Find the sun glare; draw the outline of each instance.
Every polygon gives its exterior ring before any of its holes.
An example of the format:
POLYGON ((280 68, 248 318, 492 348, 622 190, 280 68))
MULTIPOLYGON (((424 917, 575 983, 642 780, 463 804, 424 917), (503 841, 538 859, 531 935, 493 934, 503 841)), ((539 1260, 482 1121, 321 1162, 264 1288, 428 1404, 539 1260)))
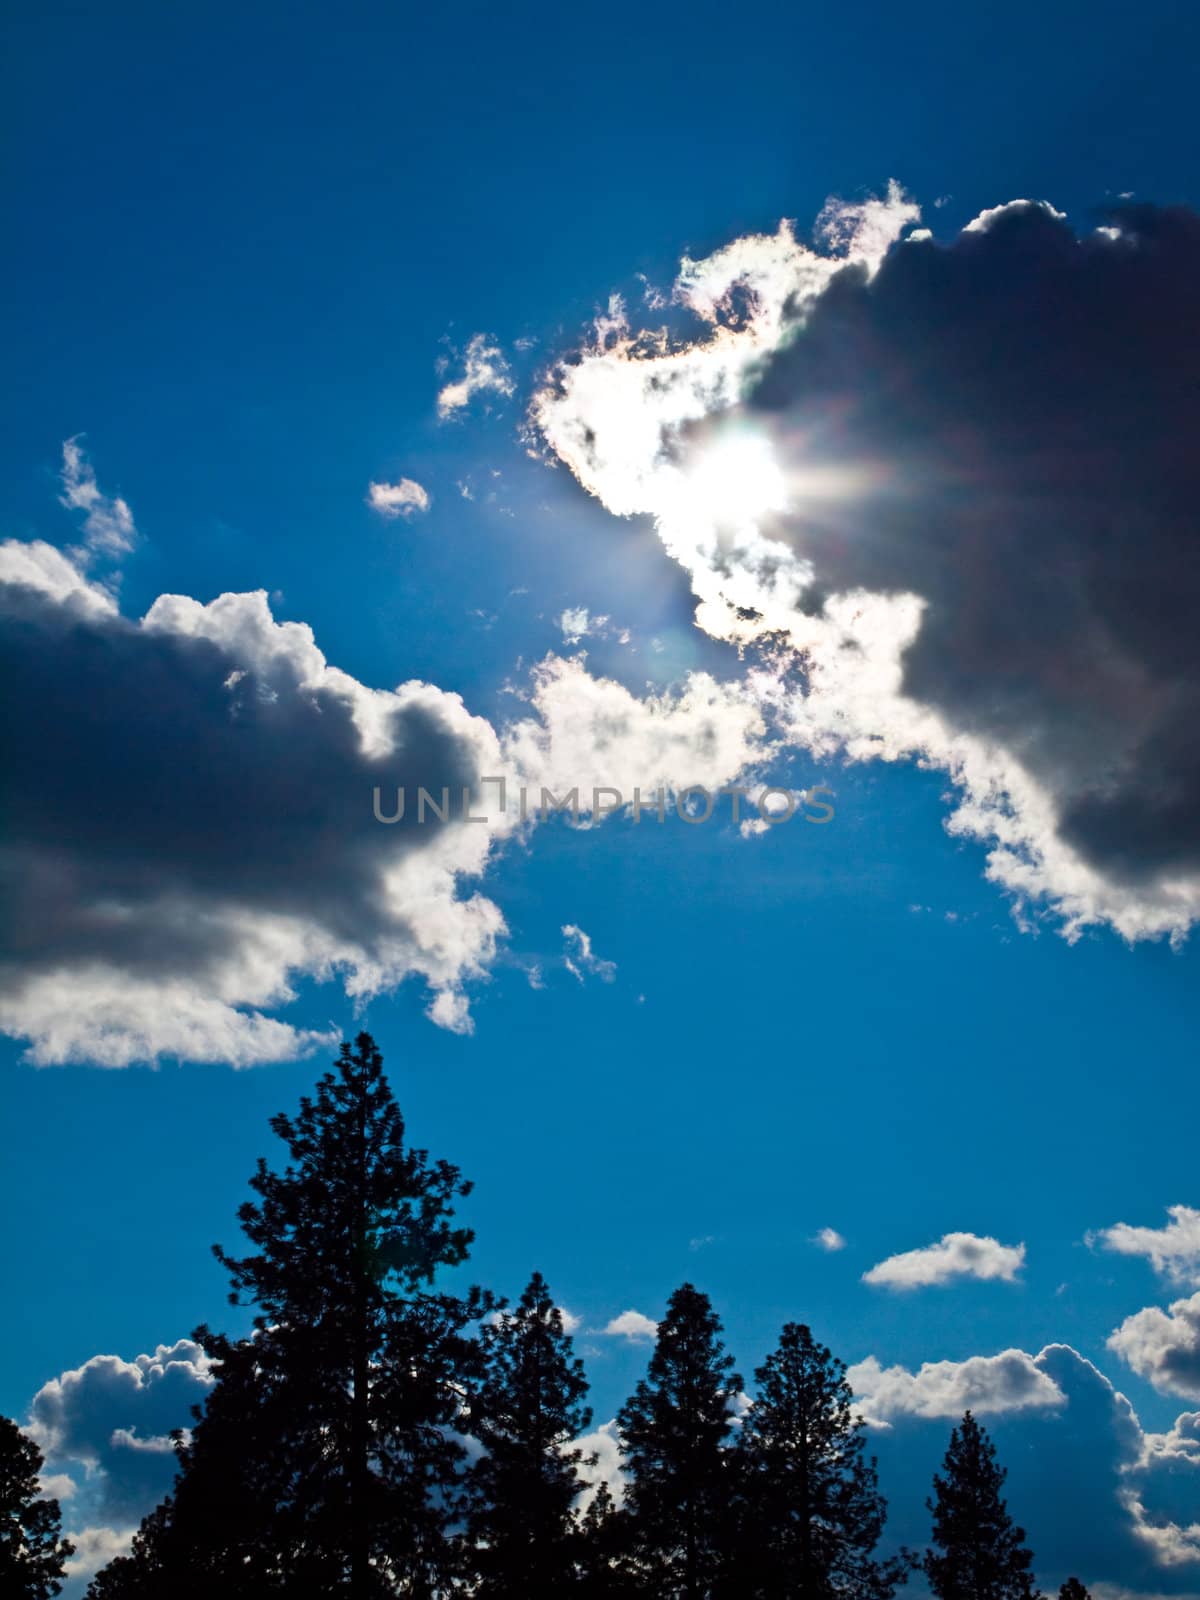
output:
POLYGON ((725 433, 703 449, 686 473, 688 489, 714 520, 724 524, 753 522, 763 515, 783 510, 789 499, 785 476, 776 459, 771 441, 765 434, 744 429, 725 433))

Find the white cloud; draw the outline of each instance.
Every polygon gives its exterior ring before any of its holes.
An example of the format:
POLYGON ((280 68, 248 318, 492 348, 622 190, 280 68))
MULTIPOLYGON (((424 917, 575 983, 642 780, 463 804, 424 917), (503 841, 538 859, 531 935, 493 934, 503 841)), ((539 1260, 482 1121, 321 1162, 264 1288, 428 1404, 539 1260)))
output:
POLYGON ((823 1227, 810 1241, 822 1250, 830 1253, 839 1251, 845 1248, 846 1240, 838 1231, 830 1227, 823 1227))
POLYGON ((864 1419, 875 1426, 887 1427, 898 1417, 959 1418, 968 1408, 984 1416, 1029 1408, 1062 1406, 1066 1399, 1057 1384, 1036 1364, 1035 1358, 1019 1350, 1011 1349, 990 1357, 978 1356, 959 1361, 926 1362, 915 1372, 898 1365, 885 1368, 873 1356, 847 1369, 847 1378, 864 1419))
POLYGON ((615 623, 608 614, 592 614, 586 606, 566 607, 559 616, 557 622, 567 646, 578 645, 585 637, 606 641, 615 639, 619 645, 628 645, 632 637, 631 630, 615 623))
POLYGON ((42 1497, 57 1500, 61 1502, 71 1498, 77 1493, 77 1486, 74 1479, 69 1474, 63 1473, 43 1474, 39 1475, 39 1490, 42 1497))
POLYGON ((604 1334, 623 1338, 632 1343, 652 1342, 656 1336, 658 1326, 656 1322, 640 1312, 630 1309, 611 1319, 602 1330, 604 1334))
POLYGON ((561 929, 568 952, 564 959, 565 967, 582 983, 586 974, 598 976, 603 982, 613 982, 617 969, 615 962, 599 958, 593 951, 591 938, 585 931, 573 924, 566 924, 561 929))
POLYGON ((0 584, 29 590, 61 605, 98 616, 116 616, 117 603, 108 590, 86 578, 75 563, 56 548, 43 541, 22 542, 15 539, 0 541, 0 584))
POLYGON ((1180 1299, 1166 1308, 1148 1307, 1127 1318, 1108 1339, 1107 1345, 1128 1364, 1133 1371, 1151 1383, 1158 1392, 1200 1401, 1200 1291, 1186 1299, 1180 1299))
MULTIPOLYGON (((638 698, 613 679, 592 677, 578 660, 549 657, 534 669, 531 704, 537 716, 514 724, 503 736, 504 760, 530 785, 531 807, 543 784, 557 796, 577 787, 581 812, 590 813, 596 787, 615 789, 628 806, 638 788, 651 817, 657 787, 674 794, 691 785, 702 785, 715 792, 761 762, 770 750, 761 702, 752 685, 718 682, 706 673, 690 673, 675 690, 638 698)), ((605 808, 613 803, 611 794, 600 801, 605 808)))
POLYGON ((122 1529, 98 1525, 70 1531, 69 1537, 75 1548, 74 1554, 65 1564, 65 1572, 71 1587, 64 1591, 64 1595, 83 1594, 85 1583, 113 1560, 128 1553, 136 1530, 133 1526, 122 1529))
POLYGON ((66 508, 85 512, 83 528, 86 549, 89 553, 115 559, 128 552, 136 542, 137 532, 131 511, 126 501, 119 496, 109 496, 100 489, 91 463, 76 437, 63 441, 60 501, 66 508))
POLYGON ((623 1499, 625 1481, 616 1419, 602 1424, 594 1431, 575 1440, 572 1447, 582 1450, 585 1456, 596 1456, 595 1464, 581 1469, 581 1474, 587 1481, 587 1486, 579 1497, 578 1510, 585 1513, 601 1484, 607 1487, 615 1503, 619 1505, 623 1499))
POLYGON ((1166 1209, 1171 1222, 1158 1229, 1121 1223, 1088 1235, 1088 1243, 1122 1255, 1143 1257, 1149 1260, 1156 1272, 1169 1282, 1185 1286, 1200 1285, 1200 1209, 1175 1204, 1166 1209))
POLYGON ((997 206, 985 209, 964 226, 963 231, 967 233, 986 233, 1005 217, 1032 210, 1043 212, 1047 215, 1058 220, 1065 220, 1065 213, 1058 210, 1049 202, 1042 200, 1017 199, 997 206))
POLYGON ((589 612, 586 607, 566 608, 559 617, 559 625, 566 643, 570 645, 577 643, 589 633, 589 612))
POLYGON ((413 479, 401 477, 396 483, 377 482, 372 481, 369 486, 367 502, 371 509, 388 518, 410 517, 419 512, 426 512, 430 505, 430 496, 424 487, 413 479))
POLYGON ((500 348, 482 332, 471 337, 465 350, 461 377, 443 386, 437 397, 438 416, 445 419, 468 406, 474 395, 491 392, 504 396, 512 395, 514 387, 507 362, 500 348))
POLYGON ((962 1278, 1013 1282, 1024 1264, 1025 1245, 1005 1246, 994 1239, 963 1232, 945 1234, 937 1243, 890 1257, 863 1274, 863 1281, 871 1285, 903 1290, 940 1285, 962 1278))

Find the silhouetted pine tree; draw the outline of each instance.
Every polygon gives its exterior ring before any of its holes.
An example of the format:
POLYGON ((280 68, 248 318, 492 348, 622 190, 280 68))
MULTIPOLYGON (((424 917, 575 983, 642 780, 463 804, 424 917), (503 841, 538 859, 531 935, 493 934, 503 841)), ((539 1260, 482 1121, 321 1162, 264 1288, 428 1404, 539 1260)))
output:
POLYGON ((1059 1600, 1091 1600, 1090 1594, 1081 1581, 1072 1576, 1063 1583, 1059 1592, 1059 1600))
POLYGON ((844 1378, 845 1367, 800 1324, 785 1325, 777 1348, 756 1371, 757 1395, 743 1422, 736 1455, 740 1509, 737 1593, 758 1600, 826 1600, 888 1600, 913 1566, 912 1558, 903 1556, 881 1561, 873 1557, 886 1519, 886 1502, 879 1493, 875 1460, 864 1458, 863 1423, 852 1415, 852 1393, 844 1378))
POLYGON ((468 1526, 472 1565, 479 1581, 471 1591, 483 1600, 550 1595, 568 1585, 573 1575, 579 1534, 571 1508, 584 1485, 578 1472, 583 1453, 569 1444, 590 1425, 591 1411, 583 1402, 588 1388, 581 1361, 573 1357, 572 1342, 543 1277, 535 1272, 515 1309, 500 1312, 482 1331, 483 1376, 473 1394, 468 1427, 485 1452, 471 1469, 468 1526))
POLYGON ((0 1416, 0 1593, 8 1600, 42 1600, 60 1593, 65 1564, 74 1552, 74 1545, 60 1537, 60 1508, 57 1500, 41 1497, 39 1475, 44 1461, 38 1446, 10 1419, 0 1416))
POLYGON ((618 1416, 618 1428, 629 1476, 622 1519, 628 1534, 632 1569, 643 1592, 662 1600, 703 1600, 717 1592, 728 1553, 730 1470, 725 1444, 731 1429, 728 1397, 742 1385, 719 1337, 722 1328, 707 1296, 686 1283, 671 1296, 647 1374, 618 1416))
POLYGON ((113 1559, 92 1578, 87 1591, 86 1600, 158 1600, 165 1594, 189 1594, 186 1584, 182 1589, 175 1587, 163 1561, 163 1539, 173 1513, 173 1500, 169 1497, 144 1520, 134 1537, 130 1554, 113 1559))
POLYGON ((462 1331, 491 1304, 476 1290, 461 1298, 432 1290, 434 1271, 464 1261, 472 1234, 453 1225, 454 1200, 470 1190, 455 1167, 404 1145, 404 1128, 371 1037, 361 1033, 293 1116, 279 1115, 270 1124, 291 1155, 282 1173, 260 1161, 239 1219, 254 1252, 241 1258, 214 1251, 233 1277, 231 1303, 255 1305, 254 1336, 234 1343, 201 1327, 195 1336, 213 1360, 217 1382, 190 1437, 178 1441, 181 1470, 168 1514, 147 1533, 141 1567, 157 1562, 170 1576, 170 1592, 258 1596, 272 1593, 428 1597, 446 1592, 455 1555, 465 1452, 457 1437, 466 1385, 475 1371, 475 1345, 462 1331))
POLYGON ((574 1590, 575 1600, 613 1600, 642 1593, 629 1559, 626 1512, 617 1508, 607 1485, 601 1481, 579 1523, 574 1590))
POLYGON ((926 1503, 933 1516, 932 1540, 941 1552, 928 1551, 923 1565, 934 1594, 941 1600, 1039 1600, 1031 1575, 1032 1555, 1024 1544, 1025 1532, 1011 1521, 1001 1491, 1007 1472, 997 1464, 994 1445, 968 1410, 960 1427, 953 1430, 944 1463, 944 1477, 934 1475, 935 1498, 926 1503))

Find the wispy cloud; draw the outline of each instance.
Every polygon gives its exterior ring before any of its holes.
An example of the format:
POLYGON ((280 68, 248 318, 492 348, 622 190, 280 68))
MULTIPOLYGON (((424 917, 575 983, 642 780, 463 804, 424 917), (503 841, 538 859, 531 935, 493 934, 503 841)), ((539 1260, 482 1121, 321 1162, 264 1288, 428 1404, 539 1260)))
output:
POLYGON ((508 363, 500 347, 485 334, 477 332, 469 341, 463 356, 463 370, 461 376, 444 385, 437 395, 438 416, 444 420, 467 407, 475 395, 490 392, 503 396, 512 395, 514 387, 508 363))
POLYGON ((566 607, 557 619, 564 641, 568 645, 575 645, 588 636, 605 640, 615 638, 618 643, 625 645, 630 642, 631 634, 629 629, 615 625, 607 614, 593 615, 586 606, 566 607))
POLYGON ((63 442, 60 501, 66 508, 84 513, 83 529, 85 554, 116 558, 126 553, 136 544, 137 532, 130 507, 122 497, 105 494, 99 486, 90 460, 79 442, 82 435, 77 435, 63 442))
POLYGON ((615 962, 598 957, 593 950, 591 938, 584 930, 573 924, 566 924, 561 929, 568 949, 564 961, 566 968, 582 983, 586 974, 597 976, 604 982, 612 982, 616 975, 617 967, 615 962))

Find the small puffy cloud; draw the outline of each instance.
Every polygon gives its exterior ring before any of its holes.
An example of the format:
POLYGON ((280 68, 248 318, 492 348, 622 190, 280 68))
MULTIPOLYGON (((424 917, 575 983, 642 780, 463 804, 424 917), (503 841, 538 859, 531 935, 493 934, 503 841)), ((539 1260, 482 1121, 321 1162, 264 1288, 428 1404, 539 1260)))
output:
POLYGON ((54 1466, 78 1461, 99 1477, 98 1509, 105 1519, 124 1525, 139 1520, 164 1494, 174 1477, 175 1459, 169 1433, 190 1423, 192 1406, 203 1401, 212 1382, 207 1359, 198 1345, 185 1339, 127 1361, 115 1355, 99 1355, 45 1383, 31 1402, 29 1430, 54 1466))
POLYGON ((1161 1393, 1200 1400, 1200 1296, 1200 1291, 1187 1299, 1178 1300, 1166 1308, 1148 1307, 1127 1318, 1107 1340, 1108 1347, 1123 1359, 1131 1369, 1161 1393))
POLYGON ((623 1338, 632 1343, 652 1342, 656 1337, 658 1325, 654 1320, 639 1312, 631 1309, 623 1312, 609 1321, 602 1330, 604 1334, 623 1338))
POLYGON ((571 646, 578 644, 585 638, 607 641, 613 640, 620 645, 629 645, 632 636, 631 630, 618 624, 607 614, 592 614, 586 606, 566 607, 556 620, 566 645, 571 646))
POLYGON ((1088 1243, 1122 1255, 1143 1257, 1148 1260, 1159 1275, 1169 1282, 1185 1286, 1200 1284, 1200 1210, 1183 1204, 1167 1207, 1168 1224, 1160 1228, 1130 1225, 1123 1222, 1088 1235, 1088 1243))
POLYGON ((575 644, 588 634, 590 621, 588 608, 584 607, 565 608, 558 620, 566 644, 575 644))
POLYGON ((863 1282, 899 1291, 939 1285, 965 1278, 1014 1282, 1024 1263, 1025 1245, 1005 1246, 994 1239, 965 1232, 945 1234, 937 1243, 890 1257, 863 1274, 863 1282))
POLYGON ((838 1231, 830 1227, 823 1227, 817 1234, 813 1236, 810 1242, 822 1250, 831 1253, 839 1251, 845 1248, 846 1240, 838 1231))
POLYGON ((372 481, 369 486, 367 504, 375 511, 387 518, 406 518, 429 509, 430 497, 425 488, 415 480, 403 477, 394 483, 372 481))
POLYGON ((958 1418, 968 1409, 984 1416, 1028 1408, 1062 1406, 1065 1397, 1056 1383, 1037 1365, 1034 1357, 1013 1348, 995 1356, 923 1363, 916 1373, 898 1365, 885 1368, 873 1357, 847 1369, 847 1378, 864 1419, 876 1426, 889 1426, 897 1417, 958 1418))
POLYGON ((604 982, 613 982, 617 969, 615 962, 598 957, 593 950, 590 936, 576 925, 566 924, 561 929, 568 950, 564 960, 565 967, 582 983, 586 974, 597 976, 604 982))
POLYGON ((128 552, 136 542, 137 532, 129 505, 122 497, 106 495, 99 486, 91 463, 76 436, 63 442, 60 501, 66 508, 84 513, 83 530, 87 554, 116 558, 128 552))
POLYGON ((499 346, 482 333, 476 333, 469 341, 463 356, 463 370, 461 376, 444 385, 437 395, 438 415, 444 420, 467 407, 475 395, 490 392, 503 396, 512 395, 514 387, 508 363, 499 346))

